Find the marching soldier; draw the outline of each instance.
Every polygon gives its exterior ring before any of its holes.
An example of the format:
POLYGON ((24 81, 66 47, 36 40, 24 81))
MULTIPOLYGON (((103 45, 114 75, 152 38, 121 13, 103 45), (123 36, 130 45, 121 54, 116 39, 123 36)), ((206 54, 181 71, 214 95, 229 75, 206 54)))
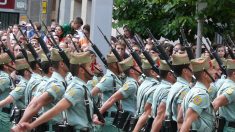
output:
MULTIPOLYGON (((11 88, 13 88, 13 81, 12 81, 10 76, 9 75, 11 72, 10 67, 8 67, 8 66, 11 61, 11 60, 7 53, 4 53, 0 54, 0 100, 2 100, 6 98, 9 94, 11 92, 11 88)), ((10 122, 11 105, 5 105, 3 108, 3 102, 0 102, 0 108, 1 106, 0 113, 0 120, 1 124, 0 126, 0 130, 4 132, 9 132, 12 124, 10 122)))
POLYGON ((90 68, 91 57, 89 52, 84 52, 82 53, 74 53, 71 58, 70 63, 71 63, 70 70, 73 76, 72 82, 71 83, 68 87, 63 97, 53 108, 49 110, 38 118, 38 119, 31 123, 24 123, 20 124, 21 127, 30 130, 45 122, 49 121, 52 118, 59 114, 63 111, 66 110, 67 116, 65 120, 68 122, 69 126, 67 126, 67 132, 72 132, 76 131, 81 132, 87 132, 91 131, 92 126, 93 104, 91 96, 89 91, 87 87, 86 86, 86 82, 92 78, 93 73, 91 73, 91 66, 90 68))
MULTIPOLYGON (((151 93, 153 93, 157 86, 160 84, 158 80, 157 79, 158 74, 152 70, 152 67, 146 59, 143 59, 142 61, 142 65, 143 71, 146 76, 145 80, 142 83, 139 87, 137 93, 137 110, 136 114, 137 118, 139 118, 137 123, 134 129, 134 131, 138 132, 144 125, 146 122, 148 118, 148 117, 151 113, 151 103, 149 103, 151 99, 151 93)), ((156 58, 153 60, 156 61, 156 58)))
MULTIPOLYGON (((102 78, 98 84, 93 88, 91 92, 92 96, 96 96, 98 93, 102 93, 102 103, 106 102, 122 85, 122 83, 117 76, 121 73, 121 71, 120 67, 116 58, 113 54, 108 54, 107 57, 108 68, 105 75, 102 78)), ((105 118, 105 125, 103 126, 98 130, 96 131, 110 132, 108 131, 118 132, 118 130, 116 127, 112 126, 112 122, 113 122, 116 111, 118 110, 120 106, 116 105, 114 105, 111 107, 103 114, 105 118)))
MULTIPOLYGON (((121 113, 117 113, 118 116, 115 120, 117 119, 118 124, 113 124, 121 128, 125 127, 124 126, 124 124, 130 115, 134 115, 136 111, 136 94, 138 86, 137 80, 140 75, 140 68, 135 63, 133 58, 132 57, 128 57, 128 58, 120 62, 119 63, 122 70, 125 74, 127 76, 125 80, 125 82, 122 87, 111 96, 103 105, 100 109, 100 113, 103 114, 110 108, 114 105, 115 102, 121 101, 121 110, 118 110, 122 112, 121 113)), ((94 123, 99 123, 98 120, 98 118, 95 118, 93 119, 94 123)))
POLYGON ((180 109, 182 103, 185 96, 190 89, 190 84, 189 84, 192 80, 192 72, 190 68, 190 62, 187 54, 173 54, 172 57, 172 64, 174 67, 175 74, 178 75, 176 82, 176 83, 173 84, 168 95, 166 103, 166 113, 167 119, 172 119, 173 121, 177 121, 178 113, 180 109))
POLYGON ((210 62, 208 58, 199 58, 191 60, 192 68, 192 69, 197 80, 196 84, 194 86, 188 93, 185 97, 181 108, 182 108, 184 120, 182 126, 180 130, 182 132, 189 132, 191 128, 191 131, 204 132, 212 132, 214 129, 214 123, 215 119, 212 105, 211 104, 209 95, 207 91, 210 85, 210 83, 214 80, 214 76, 216 71, 210 66, 210 62))
POLYGON ((169 92, 173 84, 175 83, 176 79, 174 76, 174 74, 169 70, 171 70, 170 68, 164 60, 160 60, 160 64, 159 68, 160 72, 160 75, 162 79, 160 84, 157 86, 153 95, 152 104, 152 116, 155 117, 153 122, 151 131, 154 132, 158 132, 160 131, 162 126, 162 122, 164 121, 165 117, 166 106, 166 102, 168 95, 169 92))
POLYGON ((218 109, 219 116, 225 119, 225 123, 223 124, 219 124, 220 131, 221 130, 225 132, 230 132, 235 131, 235 115, 234 107, 235 93, 235 72, 235 61, 231 59, 228 59, 227 62, 227 71, 228 77, 225 81, 221 88, 219 89, 217 98, 212 103, 215 110, 216 112, 218 109))
MULTIPOLYGON (((43 106, 44 112, 48 110, 54 106, 62 97, 65 91, 66 85, 64 78, 67 75, 68 69, 66 65, 63 61, 63 60, 59 54, 57 49, 52 49, 51 52, 51 56, 50 58, 52 67, 54 68, 54 71, 51 77, 45 86, 42 94, 33 101, 32 100, 26 109, 24 114, 22 118, 19 123, 23 122, 27 122, 32 119, 33 116, 38 113, 43 106)), ((62 115, 59 115, 55 117, 54 116, 53 120, 48 123, 49 132, 50 131, 52 131, 52 125, 54 125, 62 121, 62 115)), ((18 127, 16 126, 13 130, 17 131, 18 127)))

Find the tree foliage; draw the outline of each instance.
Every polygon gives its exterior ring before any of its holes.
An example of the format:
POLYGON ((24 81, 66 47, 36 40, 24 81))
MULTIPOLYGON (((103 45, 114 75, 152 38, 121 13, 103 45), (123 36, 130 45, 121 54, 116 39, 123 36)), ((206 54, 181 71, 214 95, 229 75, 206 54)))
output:
POLYGON ((209 24, 204 21, 203 33, 207 36, 212 37, 214 36, 214 31, 218 30, 214 24, 220 23, 225 26, 225 30, 230 32, 234 32, 235 4, 235 0, 206 0, 207 6, 205 9, 200 12, 197 12, 197 0, 115 0, 114 2, 113 19, 116 20, 113 24, 114 28, 118 27, 122 27, 123 25, 127 25, 134 31, 142 34, 140 35, 146 36, 145 28, 150 28, 156 37, 164 36, 170 39, 177 39, 179 36, 179 29, 183 26, 188 36, 186 36, 192 40, 194 36, 197 32, 197 18, 200 18, 204 20, 213 20, 209 24))

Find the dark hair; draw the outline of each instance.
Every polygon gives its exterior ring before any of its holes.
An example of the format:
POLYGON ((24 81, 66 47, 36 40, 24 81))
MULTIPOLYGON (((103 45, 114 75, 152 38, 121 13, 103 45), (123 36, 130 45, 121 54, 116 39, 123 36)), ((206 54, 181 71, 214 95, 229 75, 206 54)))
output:
POLYGON ((44 73, 47 74, 49 73, 49 69, 51 66, 50 62, 41 62, 41 67, 44 73))
POLYGON ((90 34, 90 25, 86 24, 83 26, 83 30, 85 30, 89 32, 90 34))
POLYGON ((161 78, 166 79, 167 76, 170 71, 164 70, 159 70, 159 74, 161 78))
POLYGON ((31 61, 33 62, 29 62, 29 64, 32 70, 36 70, 37 61, 31 61))
POLYGON ((172 65, 174 66, 174 70, 176 75, 181 76, 182 74, 182 70, 185 68, 189 68, 189 64, 185 64, 183 65, 172 65))
POLYGON ((0 70, 4 70, 4 65, 0 65, 0 70))
POLYGON ((231 77, 233 73, 234 71, 235 73, 235 69, 227 69, 227 72, 226 70, 228 77, 231 77))
POLYGON ((128 70, 123 71, 125 75, 129 76, 130 74, 130 70, 131 68, 126 69, 128 70))
POLYGON ((83 21, 81 17, 78 17, 74 18, 73 22, 78 23, 82 25, 83 25, 83 21))
POLYGON ((20 69, 22 70, 18 70, 16 71, 16 75, 24 76, 24 72, 28 69, 20 69))
POLYGON ((57 70, 58 70, 59 66, 59 61, 51 61, 51 66, 57 70))
POLYGON ((38 22, 36 22, 32 23, 36 26, 37 30, 39 30, 40 32, 41 28, 41 24, 38 22))
POLYGON ((199 72, 194 72, 194 75, 197 80, 201 80, 201 74, 205 71, 197 71, 199 72))
POLYGON ((70 64, 70 71, 73 76, 77 76, 78 71, 79 67, 79 65, 77 64, 70 64))

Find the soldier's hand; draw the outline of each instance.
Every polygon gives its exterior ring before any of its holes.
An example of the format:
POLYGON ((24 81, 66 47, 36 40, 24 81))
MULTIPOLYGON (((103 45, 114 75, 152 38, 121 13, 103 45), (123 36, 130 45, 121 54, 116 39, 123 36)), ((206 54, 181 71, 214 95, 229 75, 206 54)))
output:
POLYGON ((100 121, 99 120, 97 115, 93 115, 93 123, 94 123, 98 125, 104 125, 104 123, 100 121))
POLYGON ((22 129, 27 130, 32 130, 33 129, 30 123, 26 122, 22 122, 24 123, 19 124, 22 129))
POLYGON ((11 132, 24 132, 26 130, 24 129, 19 125, 17 123, 17 125, 11 128, 11 132))

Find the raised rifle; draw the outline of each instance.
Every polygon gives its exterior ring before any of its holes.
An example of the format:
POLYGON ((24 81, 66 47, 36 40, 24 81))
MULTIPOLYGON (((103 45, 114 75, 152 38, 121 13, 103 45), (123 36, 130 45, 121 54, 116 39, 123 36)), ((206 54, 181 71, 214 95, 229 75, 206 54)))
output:
POLYGON ((188 42, 186 36, 184 32, 184 29, 181 27, 180 29, 181 35, 183 42, 183 44, 185 48, 189 58, 191 60, 195 58, 191 49, 191 46, 188 42))
POLYGON ((160 44, 153 35, 150 30, 150 29, 147 28, 147 31, 150 36, 153 40, 154 42, 154 46, 158 49, 159 55, 159 56, 163 57, 161 59, 165 60, 168 65, 171 69, 171 71, 174 75, 176 78, 177 76, 176 74, 175 76, 174 70, 175 70, 170 61, 170 59, 166 52, 165 51, 160 44))
POLYGON ((130 51, 130 53, 135 61, 136 61, 137 65, 141 68, 142 71, 142 64, 141 59, 136 51, 134 51, 132 47, 130 45, 126 40, 122 34, 121 36, 121 34, 118 30, 117 28, 116 30, 121 37, 121 38, 129 49, 130 51))
POLYGON ((28 18, 31 25, 35 34, 37 35, 38 39, 38 41, 43 51, 46 55, 48 60, 50 60, 50 52, 46 44, 39 34, 38 33, 33 24, 32 20, 28 18))
POLYGON ((8 47, 5 46, 1 39, 0 40, 2 44, 1 46, 2 46, 4 52, 6 52, 13 62, 15 62, 15 58, 13 54, 8 47))
POLYGON ((53 44, 52 42, 53 46, 59 50, 58 52, 63 60, 63 61, 68 68, 70 67, 70 64, 69 59, 65 53, 64 50, 59 47, 56 41, 53 36, 49 31, 47 28, 47 27, 43 21, 42 22, 43 26, 44 26, 51 38, 53 42, 53 44))
POLYGON ((108 67, 108 65, 107 61, 96 45, 93 43, 85 33, 83 33, 88 41, 91 43, 91 46, 100 59, 103 63, 106 68, 108 67))
POLYGON ((206 43, 205 46, 206 47, 208 51, 210 51, 212 55, 215 59, 219 65, 219 66, 221 70, 224 75, 227 75, 225 66, 224 66, 223 62, 219 56, 215 49, 214 50, 210 43, 208 39, 209 38, 204 39, 207 41, 203 43, 206 43), (210 47, 207 47, 208 46, 210 47))
POLYGON ((143 54, 148 61, 152 67, 152 70, 156 72, 158 74, 159 74, 159 70, 157 65, 156 62, 155 63, 148 51, 145 50, 144 46, 144 42, 143 41, 138 34, 135 34, 134 37, 137 41, 137 42, 141 49, 143 54))
POLYGON ((31 43, 30 41, 29 43, 29 41, 21 29, 19 28, 20 33, 21 33, 26 40, 27 44, 26 45, 29 50, 32 54, 35 60, 36 60, 40 67, 41 67, 41 60, 39 56, 34 48, 31 43))
POLYGON ((122 61, 122 60, 116 49, 113 47, 107 38, 105 34, 104 36, 104 34, 100 28, 99 29, 99 25, 98 27, 97 25, 98 29, 108 44, 110 46, 111 50, 119 62, 122 61))

